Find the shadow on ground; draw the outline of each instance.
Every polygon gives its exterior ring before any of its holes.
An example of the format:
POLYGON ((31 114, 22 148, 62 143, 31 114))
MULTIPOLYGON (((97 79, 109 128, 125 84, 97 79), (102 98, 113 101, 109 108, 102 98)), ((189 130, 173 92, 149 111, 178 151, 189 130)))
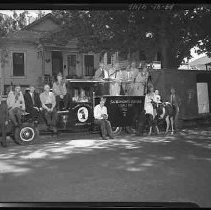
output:
POLYGON ((131 172, 140 172, 161 167, 165 167, 166 163, 169 168, 179 165, 182 167, 186 165, 193 166, 201 160, 201 164, 211 164, 211 132, 209 129, 202 131, 199 129, 185 129, 173 136, 151 136, 139 137, 128 135, 121 136, 109 141, 85 138, 86 136, 81 140, 67 140, 67 137, 51 142, 44 142, 39 144, 27 146, 15 146, 7 148, 1 148, 0 161, 0 175, 11 175, 18 176, 32 172, 40 167, 52 166, 56 164, 55 160, 69 159, 77 155, 84 156, 85 159, 87 155, 100 155, 109 152, 112 154, 118 153, 117 158, 115 160, 108 158, 100 162, 100 167, 104 167, 131 172))

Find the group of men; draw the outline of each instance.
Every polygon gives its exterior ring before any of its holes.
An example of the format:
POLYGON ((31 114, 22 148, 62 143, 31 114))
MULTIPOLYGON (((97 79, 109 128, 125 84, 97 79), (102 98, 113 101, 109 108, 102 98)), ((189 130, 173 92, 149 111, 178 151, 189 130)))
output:
POLYGON ((31 85, 29 88, 29 91, 27 91, 23 94, 19 85, 15 86, 15 90, 9 92, 7 99, 7 103, 9 115, 9 117, 17 128, 21 123, 21 118, 22 114, 26 112, 30 114, 31 119, 36 123, 40 115, 43 115, 47 125, 50 130, 57 132, 56 125, 57 112, 56 112, 59 108, 60 102, 63 101, 65 106, 64 107, 66 110, 68 107, 68 96, 65 84, 65 82, 62 82, 62 76, 60 72, 57 76, 57 81, 53 85, 53 90, 51 93, 49 84, 44 85, 44 91, 40 95, 35 92, 35 88, 31 85))
MULTIPOLYGON (((29 113, 32 120, 36 123, 41 113, 44 117, 47 125, 50 130, 57 132, 56 123, 57 116, 57 112, 60 108, 60 103, 63 102, 64 108, 65 110, 68 109, 69 97, 68 92, 67 94, 66 84, 62 77, 61 72, 57 76, 57 81, 53 83, 52 93, 50 90, 50 85, 44 85, 44 91, 40 95, 35 92, 35 88, 31 85, 24 95, 22 94, 20 86, 16 86, 14 91, 10 91, 8 95, 7 102, 9 117, 17 128, 21 123, 21 117, 24 112, 29 113)), ((99 68, 95 74, 95 79, 113 78, 113 82, 109 84, 110 95, 120 95, 121 87, 123 90, 125 95, 136 95, 141 96, 145 95, 149 74, 146 64, 140 64, 138 68, 136 67, 136 63, 132 62, 130 66, 126 70, 122 71, 119 67, 119 64, 114 65, 112 69, 111 68, 109 73, 107 68, 106 70, 101 62, 99 68), (121 82, 125 80, 125 83, 121 82)), ((113 138, 112 133, 111 125, 108 120, 108 116, 107 109, 104 104, 105 104, 105 98, 101 98, 100 103, 94 107, 94 116, 95 124, 99 125, 101 129, 102 138, 104 139, 113 138)), ((146 114, 151 114, 154 116, 152 107, 151 102, 152 97, 154 98, 154 92, 150 93, 147 93, 145 97, 145 108, 146 114), (146 98, 149 97, 149 100, 146 98)), ((173 105, 176 104, 174 107, 176 112, 176 118, 178 115, 179 109, 177 105, 177 98, 175 95, 175 91, 173 88, 170 101, 173 105)), ((155 96, 160 97, 157 93, 155 96)), ((105 92, 101 93, 101 94, 105 95, 105 92)))
POLYGON ((115 96, 121 95, 121 90, 123 95, 138 96, 143 96, 146 92, 146 87, 148 80, 149 76, 149 72, 147 66, 147 64, 142 62, 141 62, 138 66, 136 61, 132 61, 131 64, 128 65, 126 69, 121 69, 119 63, 116 63, 111 67, 106 66, 102 63, 99 64, 99 67, 95 73, 94 78, 97 79, 106 79, 110 80, 110 81, 109 85, 105 83, 105 87, 100 91, 104 94, 102 95, 107 95, 109 94, 115 96))

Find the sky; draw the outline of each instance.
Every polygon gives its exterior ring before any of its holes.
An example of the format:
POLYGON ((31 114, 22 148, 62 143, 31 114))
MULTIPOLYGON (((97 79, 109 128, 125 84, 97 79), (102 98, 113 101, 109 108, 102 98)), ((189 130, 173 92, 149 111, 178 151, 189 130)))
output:
MULTIPOLYGON (((190 59, 189 62, 193 61, 194 60, 202 57, 206 55, 204 54, 199 55, 193 51, 195 51, 195 48, 192 48, 191 51, 191 55, 194 57, 190 59)), ((33 17, 31 19, 31 21, 35 20, 35 19, 37 15, 39 10, 26 10, 29 12, 29 16, 33 17)), ((11 16, 13 14, 13 10, 0 10, 0 14, 1 13, 11 16)), ((40 10, 46 14, 50 13, 52 11, 50 10, 40 10)), ((18 14, 24 11, 25 10, 16 10, 16 11, 18 14)))
MULTIPOLYGON (((0 10, 0 13, 6 14, 10 16, 11 15, 13 14, 13 10, 0 10)), ((36 17, 39 10, 27 10, 31 16, 36 17)), ((46 14, 50 13, 52 11, 50 10, 40 10, 46 14)), ((15 10, 18 14, 24 11, 25 10, 15 10)))
POLYGON ((190 62, 197 59, 202 57, 206 55, 207 54, 203 53, 199 55, 193 51, 195 51, 195 50, 193 47, 191 50, 191 55, 194 57, 190 59, 189 62, 190 62))

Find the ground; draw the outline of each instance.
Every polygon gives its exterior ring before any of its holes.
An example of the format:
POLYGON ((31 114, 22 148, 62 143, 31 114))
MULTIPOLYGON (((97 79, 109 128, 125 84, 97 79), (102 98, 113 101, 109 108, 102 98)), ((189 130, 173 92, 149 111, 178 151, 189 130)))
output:
POLYGON ((66 134, 56 139, 56 137, 42 136, 39 140, 37 144, 28 146, 19 146, 11 143, 7 148, 0 148, 0 185, 1 191, 0 198, 0 202, 19 202, 23 201, 36 202, 52 201, 57 202, 79 202, 102 201, 115 202, 119 201, 124 202, 139 202, 158 201, 163 202, 167 201, 192 202, 196 203, 202 207, 206 207, 211 206, 211 166, 211 127, 205 128, 185 129, 173 136, 150 136, 138 137, 124 134, 112 140, 99 140, 98 135, 79 134, 81 135, 66 134))

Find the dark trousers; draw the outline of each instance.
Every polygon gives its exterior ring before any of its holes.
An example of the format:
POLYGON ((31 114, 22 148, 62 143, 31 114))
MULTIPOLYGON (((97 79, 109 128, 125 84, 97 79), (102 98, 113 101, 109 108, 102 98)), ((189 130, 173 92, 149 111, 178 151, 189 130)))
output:
POLYGON ((59 97, 61 96, 57 95, 56 98, 56 108, 57 110, 61 110, 63 108, 68 108, 69 96, 68 92, 64 97, 63 99, 59 97))
POLYGON ((48 111, 44 109, 44 115, 46 122, 48 126, 56 126, 57 115, 55 107, 52 112, 48 112, 48 111))
POLYGON ((9 109, 9 117, 15 125, 21 124, 21 114, 22 112, 20 108, 17 107, 13 109, 9 109))
POLYGON ((111 126, 110 121, 109 121, 105 119, 95 119, 95 124, 99 125, 102 133, 102 136, 103 138, 107 136, 105 135, 112 136, 112 130, 111 126))
POLYGON ((27 110, 26 110, 30 115, 30 119, 32 119, 34 121, 38 120, 40 112, 36 109, 35 108, 31 108, 27 110))
POLYGON ((179 123, 178 122, 179 108, 177 105, 172 105, 173 111, 174 121, 174 125, 175 129, 178 128, 179 124, 178 126, 179 123))

